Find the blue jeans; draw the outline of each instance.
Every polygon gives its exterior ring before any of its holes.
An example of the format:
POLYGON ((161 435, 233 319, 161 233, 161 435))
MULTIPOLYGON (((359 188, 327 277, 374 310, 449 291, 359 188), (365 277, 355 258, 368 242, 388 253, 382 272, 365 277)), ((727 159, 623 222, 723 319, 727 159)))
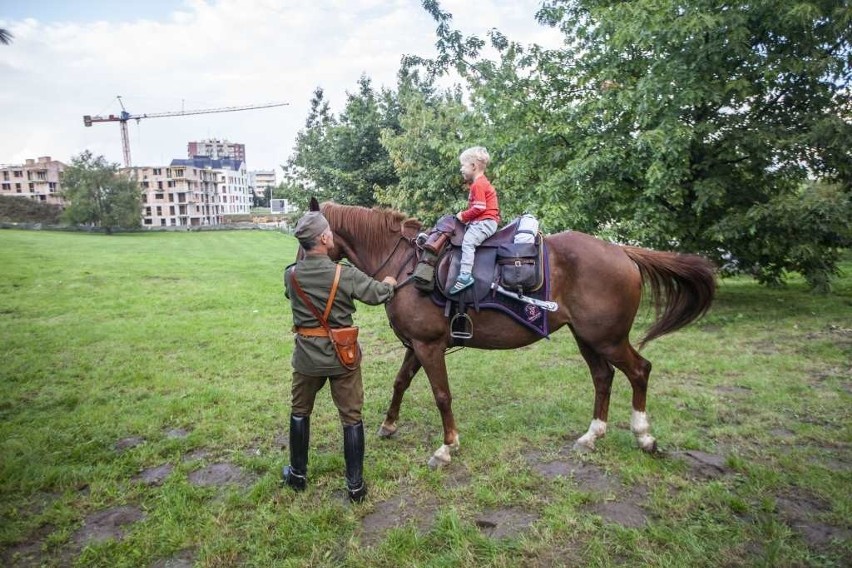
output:
POLYGON ((493 220, 485 220, 481 221, 474 221, 467 225, 462 245, 462 255, 460 263, 460 273, 471 273, 474 262, 475 252, 476 247, 489 237, 493 235, 497 229, 497 222, 493 220))

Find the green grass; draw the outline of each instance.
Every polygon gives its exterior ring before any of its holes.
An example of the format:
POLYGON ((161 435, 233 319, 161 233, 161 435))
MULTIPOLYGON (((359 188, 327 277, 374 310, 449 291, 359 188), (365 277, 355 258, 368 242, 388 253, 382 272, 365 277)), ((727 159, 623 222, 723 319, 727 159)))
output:
MULTIPOLYGON (((95 566, 148 566, 185 552, 199 566, 614 566, 837 566, 850 563, 852 432, 852 261, 847 257, 833 296, 813 296, 798 277, 782 290, 763 289, 748 279, 723 280, 713 309, 703 321, 651 343, 642 354, 654 363, 648 399, 652 431, 667 454, 655 459, 637 450, 630 431, 630 386, 622 375, 615 377, 608 433, 591 456, 571 457, 603 472, 610 488, 596 493, 573 477, 545 478, 531 467, 531 451, 557 461, 590 423, 594 394, 588 372, 568 332, 512 352, 461 351, 447 357, 462 447, 447 470, 431 471, 425 462, 441 441, 440 419, 424 374, 418 374, 403 402, 399 434, 390 441, 376 438, 403 350, 388 326, 382 308, 360 307, 356 320, 362 329, 367 437, 366 476, 372 493, 362 507, 344 501, 341 428, 327 389, 320 393, 312 422, 309 491, 298 496, 278 486, 289 408, 291 320, 282 291, 281 270, 295 257, 296 241, 276 232, 135 233, 115 236, 0 230, 0 563, 95 566), (77 545, 79 532, 94 513, 123 505, 136 507, 145 515, 122 538, 77 545), (530 527, 493 539, 475 521, 491 511, 523 511, 533 516, 530 527), (246 477, 246 483, 216 487, 191 484, 188 476, 216 462, 234 464, 246 477), (730 474, 697 479, 677 452, 695 450, 723 457, 730 474), (595 506, 640 503, 648 522, 635 529, 608 521, 595 506), (159 487, 133 481, 138 472, 166 464, 173 468, 159 487), (830 528, 833 542, 810 539, 801 526, 830 528), (120 452, 115 444, 132 437, 145 442, 120 452), (380 530, 369 529, 385 516, 398 519, 380 530), (800 509, 785 514, 784 499, 800 509)), ((650 313, 642 312, 636 337, 649 322, 650 313)))

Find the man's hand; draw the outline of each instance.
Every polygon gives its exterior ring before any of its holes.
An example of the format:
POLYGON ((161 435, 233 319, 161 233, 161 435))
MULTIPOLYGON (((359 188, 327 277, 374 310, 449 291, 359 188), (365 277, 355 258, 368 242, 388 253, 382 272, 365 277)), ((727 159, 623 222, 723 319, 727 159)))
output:
POLYGON ((386 276, 382 281, 384 283, 390 284, 396 287, 397 281, 394 277, 390 276, 386 276))

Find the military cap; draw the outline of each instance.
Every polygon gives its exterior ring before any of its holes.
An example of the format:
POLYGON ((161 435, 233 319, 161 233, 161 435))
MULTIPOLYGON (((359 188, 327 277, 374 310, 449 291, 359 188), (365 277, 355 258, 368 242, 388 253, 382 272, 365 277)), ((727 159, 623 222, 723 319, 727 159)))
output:
POLYGON ((321 235, 329 226, 327 221, 320 212, 308 212, 299 219, 295 228, 294 236, 301 241, 305 241, 315 239, 321 235))

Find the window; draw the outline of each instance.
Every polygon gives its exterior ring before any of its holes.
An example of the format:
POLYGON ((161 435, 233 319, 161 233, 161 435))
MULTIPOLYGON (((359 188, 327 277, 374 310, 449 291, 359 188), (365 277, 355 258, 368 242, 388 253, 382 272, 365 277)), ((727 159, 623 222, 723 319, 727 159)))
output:
POLYGON ((151 214, 151 207, 146 207, 145 210, 145 214, 146 216, 150 216, 151 214))
POLYGON ((143 220, 145 225, 150 225, 152 224, 152 220, 150 218, 147 218, 143 220))
POLYGON ((162 175, 162 169, 160 168, 157 168, 153 169, 153 175, 162 175))
POLYGON ((48 184, 50 193, 55 193, 55 192, 57 188, 57 183, 55 182, 49 182, 48 184))
POLYGON ((170 215, 175 215, 175 210, 174 206, 170 206, 170 215))
POLYGON ((160 224, 161 226, 165 226, 166 224, 166 220, 163 218, 160 219, 160 224))
POLYGON ((155 200, 163 200, 164 196, 164 194, 162 193, 155 193, 155 200))
POLYGON ((11 184, 9 183, 2 183, 2 189, 5 190, 11 190, 11 184))
POLYGON ((162 208, 161 206, 157 206, 156 211, 157 216, 162 216, 162 208))
MULTIPOLYGON (((163 189, 163 185, 162 181, 158 181, 157 184, 157 188, 161 190, 163 189)), ((162 199, 162 197, 158 197, 161 199, 162 199)))

